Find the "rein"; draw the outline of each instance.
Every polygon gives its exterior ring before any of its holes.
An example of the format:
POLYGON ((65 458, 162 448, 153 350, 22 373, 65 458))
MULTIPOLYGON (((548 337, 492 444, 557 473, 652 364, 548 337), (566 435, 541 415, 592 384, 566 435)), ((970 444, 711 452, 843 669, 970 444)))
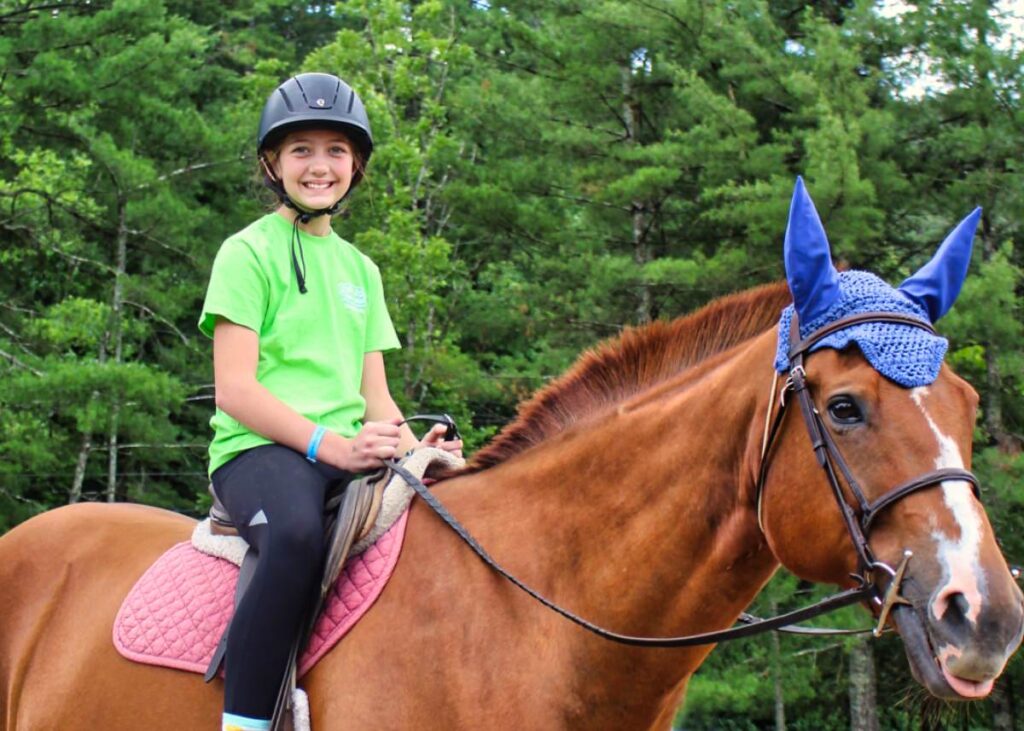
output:
MULTIPOLYGON (((548 608, 581 627, 603 638, 625 645, 658 648, 675 648, 701 645, 745 637, 775 629, 783 630, 786 626, 869 598, 873 591, 871 587, 862 586, 858 588, 846 590, 813 605, 768 619, 759 619, 750 615, 743 615, 740 620, 744 625, 719 631, 676 637, 642 637, 620 634, 603 628, 561 607, 524 583, 499 565, 459 522, 446 509, 420 480, 394 460, 387 460, 386 466, 400 476, 447 525, 490 567, 514 585, 548 608)), ((831 631, 789 627, 788 631, 804 634, 825 634, 831 631)))
MULTIPOLYGON (((883 510, 904 497, 947 480, 961 480, 971 483, 975 496, 979 498, 979 483, 973 473, 957 467, 933 470, 896 487, 873 501, 868 501, 827 429, 811 398, 803 363, 805 354, 820 340, 841 329, 866 322, 875 322, 908 325, 935 332, 930 324, 900 313, 875 312, 850 316, 820 328, 803 340, 798 340, 799 328, 795 314, 791 325, 790 374, 781 391, 778 410, 764 437, 761 462, 756 489, 758 522, 763 534, 762 501, 771 449, 781 429, 787 405, 786 394, 792 392, 798 402, 817 461, 824 471, 858 557, 859 572, 851 576, 859 586, 839 592, 816 603, 767 619, 761 619, 745 613, 738 618, 741 625, 721 630, 677 637, 643 637, 620 634, 603 628, 555 604, 501 567, 437 499, 422 482, 394 460, 385 461, 386 466, 404 479, 432 510, 490 567, 518 588, 554 612, 598 636, 625 645, 656 648, 674 648, 704 645, 746 637, 772 630, 811 635, 853 634, 870 631, 877 637, 881 634, 891 611, 897 604, 911 604, 899 594, 903 576, 912 554, 908 549, 896 569, 874 558, 868 543, 867 534, 873 521, 883 510), (862 601, 870 601, 879 608, 878 622, 873 630, 841 630, 793 627, 789 625, 862 601), (874 583, 878 569, 889 576, 889 582, 883 595, 874 583), (857 509, 852 508, 837 477, 837 468, 856 501, 857 509)), ((776 376, 766 416, 766 427, 773 411, 776 376)), ((432 417, 409 417, 428 421, 432 417)))

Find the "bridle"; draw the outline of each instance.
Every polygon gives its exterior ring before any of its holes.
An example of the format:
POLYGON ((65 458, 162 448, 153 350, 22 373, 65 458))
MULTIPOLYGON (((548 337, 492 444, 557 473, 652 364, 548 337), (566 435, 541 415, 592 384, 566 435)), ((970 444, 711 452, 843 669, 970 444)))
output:
POLYGON ((880 569, 889 575, 890 581, 884 597, 880 597, 876 590, 872 600, 880 606, 880 617, 874 634, 879 635, 891 610, 896 603, 909 603, 899 595, 899 586, 912 553, 906 549, 897 569, 876 559, 869 545, 868 536, 872 523, 882 511, 909 495, 947 480, 970 482, 974 496, 980 500, 979 480, 972 472, 959 468, 943 468, 930 471, 896 486, 871 502, 867 499, 814 404, 809 390, 803 358, 821 340, 840 330, 863 323, 884 323, 913 326, 935 334, 931 324, 905 314, 890 312, 869 312, 845 317, 816 330, 803 340, 799 340, 799 327, 795 312, 791 323, 789 358, 790 372, 780 395, 780 405, 770 429, 766 430, 756 491, 758 521, 763 534, 762 506, 765 482, 769 468, 771 448, 780 430, 787 406, 786 393, 792 393, 797 401, 818 464, 823 469, 858 558, 858 572, 854 577, 864 586, 875 586, 874 573, 880 569), (836 473, 841 474, 855 505, 851 506, 836 473))
MULTIPOLYGON (((744 613, 740 618, 741 625, 718 631, 678 637, 638 637, 611 632, 576 615, 546 598, 501 567, 418 479, 396 461, 387 461, 386 466, 400 476, 446 524, 454 530, 482 560, 505 578, 545 606, 594 634, 622 644, 645 647, 685 647, 709 644, 748 636, 771 630, 787 631, 802 634, 846 634, 858 631, 791 627, 795 623, 855 603, 870 601, 880 609, 874 635, 881 634, 892 608, 898 604, 910 604, 899 594, 903 576, 912 553, 906 549, 900 564, 895 569, 874 557, 867 538, 872 522, 885 509, 908 495, 948 480, 962 480, 970 483, 977 498, 979 494, 978 480, 971 472, 956 467, 930 471, 898 486, 871 502, 866 498, 816 409, 810 394, 803 362, 810 349, 825 337, 844 328, 863 323, 887 323, 912 326, 934 333, 930 324, 904 314, 889 312, 872 312, 845 317, 819 329, 803 340, 799 340, 797 319, 794 315, 791 327, 790 373, 781 391, 779 407, 770 427, 766 429, 756 490, 758 520, 762 531, 761 508, 765 482, 770 466, 771 449, 781 429, 787 406, 787 394, 792 393, 800 407, 817 461, 824 471, 858 557, 858 572, 852 575, 858 586, 837 593, 812 605, 768 619, 760 619, 744 613), (874 579, 878 570, 888 575, 888 583, 883 595, 874 579), (857 505, 852 508, 837 475, 841 474, 857 505)), ((776 373, 765 421, 770 420, 778 378, 776 373)))

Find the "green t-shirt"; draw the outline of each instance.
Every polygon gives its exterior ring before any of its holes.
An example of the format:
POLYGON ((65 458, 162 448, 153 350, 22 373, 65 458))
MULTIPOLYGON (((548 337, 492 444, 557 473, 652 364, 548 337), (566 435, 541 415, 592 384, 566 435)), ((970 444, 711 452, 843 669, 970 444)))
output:
MULTIPOLYGON (((278 213, 268 214, 226 240, 215 258, 199 324, 200 331, 212 338, 217 316, 253 330, 260 337, 256 380, 296 412, 348 438, 358 433, 366 404, 360 393, 364 353, 394 349, 400 345, 386 307, 380 273, 371 260, 333 232, 322 238, 302 232, 307 294, 299 292, 291 256, 292 224, 278 213)), ((210 473, 243 450, 271 442, 218 409, 210 421, 215 433, 209 449, 210 473)))

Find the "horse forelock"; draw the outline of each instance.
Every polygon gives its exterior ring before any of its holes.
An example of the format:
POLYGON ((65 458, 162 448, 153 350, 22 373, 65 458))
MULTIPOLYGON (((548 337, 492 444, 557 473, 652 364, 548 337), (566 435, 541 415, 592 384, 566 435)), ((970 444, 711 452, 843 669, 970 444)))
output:
POLYGON ((782 309, 792 301, 785 281, 761 286, 717 299, 693 313, 670 321, 656 321, 642 326, 626 328, 619 336, 606 340, 582 354, 566 372, 539 390, 519 407, 517 418, 509 424, 487 445, 472 456, 465 467, 449 476, 481 471, 502 463, 563 431, 574 424, 593 418, 623 401, 684 372, 709 358, 762 333, 777 323, 782 309))

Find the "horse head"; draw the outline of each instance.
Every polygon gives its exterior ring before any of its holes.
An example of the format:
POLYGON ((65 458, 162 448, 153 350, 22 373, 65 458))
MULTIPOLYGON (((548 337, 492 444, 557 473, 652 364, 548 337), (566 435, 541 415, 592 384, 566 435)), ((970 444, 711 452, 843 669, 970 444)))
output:
POLYGON ((968 472, 978 395, 942 361, 948 344, 929 327, 951 308, 966 275, 980 209, 967 216, 944 241, 930 262, 896 288, 865 272, 838 272, 833 264, 825 231, 801 180, 797 181, 785 242, 787 278, 794 302, 780 319, 776 370, 806 384, 805 409, 789 409, 782 420, 761 486, 760 509, 765 534, 777 559, 802 578, 848 585, 853 577, 878 585, 875 612, 882 612, 884 591, 895 582, 893 618, 902 637, 914 676, 934 695, 950 699, 984 698, 1023 637, 1024 597, 1004 559, 968 472), (856 320, 831 332, 829 324, 870 312, 897 313, 887 321, 856 320), (805 359, 794 373, 793 344, 807 338, 805 359))

